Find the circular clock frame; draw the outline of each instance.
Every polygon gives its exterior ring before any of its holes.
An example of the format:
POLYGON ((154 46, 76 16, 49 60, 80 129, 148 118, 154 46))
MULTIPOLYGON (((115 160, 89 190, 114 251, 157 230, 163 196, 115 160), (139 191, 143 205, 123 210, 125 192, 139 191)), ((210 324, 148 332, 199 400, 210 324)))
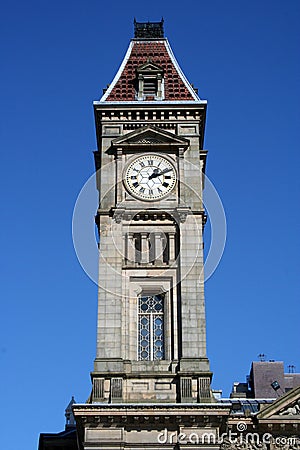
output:
POLYGON ((169 195, 174 189, 177 183, 177 171, 173 160, 166 156, 158 153, 146 153, 142 154, 136 155, 129 160, 124 169, 123 174, 123 182, 126 189, 131 195, 139 200, 148 202, 159 201, 169 195))

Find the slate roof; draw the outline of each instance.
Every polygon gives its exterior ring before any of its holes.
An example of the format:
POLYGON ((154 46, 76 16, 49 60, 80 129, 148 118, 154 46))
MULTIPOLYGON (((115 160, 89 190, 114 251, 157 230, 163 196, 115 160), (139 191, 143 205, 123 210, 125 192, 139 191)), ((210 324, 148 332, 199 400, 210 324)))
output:
POLYGON ((255 414, 259 412, 261 408, 261 404, 262 405, 270 404, 274 402, 274 400, 268 399, 226 399, 226 403, 227 402, 231 403, 231 415, 243 415, 248 413, 255 414))
POLYGON ((162 101, 166 101, 170 102, 175 101, 201 101, 193 88, 186 78, 175 58, 167 38, 153 39, 148 40, 142 39, 132 39, 124 59, 113 81, 99 102, 115 102, 136 101, 136 69, 149 61, 159 66, 164 70, 164 97, 162 101))

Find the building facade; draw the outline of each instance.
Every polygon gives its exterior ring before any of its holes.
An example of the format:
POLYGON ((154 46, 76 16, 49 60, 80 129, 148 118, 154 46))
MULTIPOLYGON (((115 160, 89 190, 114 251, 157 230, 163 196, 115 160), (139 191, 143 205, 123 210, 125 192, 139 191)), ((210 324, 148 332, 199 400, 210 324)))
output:
MULTIPOLYGON (((97 351, 92 374, 92 392, 88 403, 71 405, 76 422, 76 448, 83 450, 100 449, 140 449, 219 448, 240 448, 230 438, 230 432, 241 432, 240 423, 244 423, 247 430, 263 434, 267 429, 276 435, 296 436, 300 429, 299 400, 300 390, 294 389, 276 402, 264 400, 215 399, 211 389, 211 373, 206 352, 206 331, 203 262, 203 231, 206 219, 202 198, 207 151, 203 149, 207 102, 199 97, 196 89, 189 83, 177 62, 164 34, 163 21, 156 23, 135 23, 135 33, 119 70, 100 100, 94 103, 97 149, 95 156, 99 202, 96 218, 99 234, 99 274, 97 340, 97 351)), ((40 444, 40 450, 53 448, 49 442, 40 444)), ((263 448, 276 448, 274 442, 263 448)))

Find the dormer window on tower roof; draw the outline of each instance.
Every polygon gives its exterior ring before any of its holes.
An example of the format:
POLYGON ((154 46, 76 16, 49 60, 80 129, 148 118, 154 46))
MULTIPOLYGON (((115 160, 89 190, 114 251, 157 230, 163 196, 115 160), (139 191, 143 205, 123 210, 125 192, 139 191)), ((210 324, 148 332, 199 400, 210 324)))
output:
POLYGON ((149 59, 145 64, 137 68, 137 100, 162 100, 164 96, 163 89, 163 69, 155 64, 149 59))

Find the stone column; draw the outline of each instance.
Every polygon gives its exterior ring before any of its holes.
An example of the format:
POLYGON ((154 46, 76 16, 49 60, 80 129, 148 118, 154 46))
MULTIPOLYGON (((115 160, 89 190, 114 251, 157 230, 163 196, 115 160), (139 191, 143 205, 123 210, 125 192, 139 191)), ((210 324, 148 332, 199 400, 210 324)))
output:
POLYGON ((116 187, 117 191, 117 203, 121 203, 123 199, 123 195, 122 178, 122 149, 120 148, 118 148, 116 153, 117 177, 117 183, 116 187))
POLYGON ((138 92, 138 100, 142 100, 143 98, 143 87, 144 83, 143 80, 143 76, 140 74, 138 78, 139 83, 138 92))
POLYGON ((163 240, 163 236, 161 232, 156 232, 154 233, 155 239, 155 264, 159 265, 163 264, 163 240))
POLYGON ((163 75, 159 74, 157 76, 157 97, 158 99, 162 99, 162 76, 163 75))
POLYGON ((127 242, 128 240, 127 238, 127 234, 123 234, 122 237, 122 239, 123 243, 122 248, 123 264, 126 265, 127 263, 127 244, 128 246, 127 242))
POLYGON ((170 265, 174 263, 176 258, 176 254, 175 239, 175 232, 170 232, 168 233, 169 241, 169 263, 170 265))
POLYGON ((149 262, 149 254, 148 237, 148 233, 144 232, 142 232, 141 235, 141 263, 143 263, 144 264, 149 262))
POLYGON ((136 261, 136 254, 135 241, 135 237, 134 233, 130 232, 128 233, 127 234, 127 252, 126 257, 128 264, 134 264, 136 261))

